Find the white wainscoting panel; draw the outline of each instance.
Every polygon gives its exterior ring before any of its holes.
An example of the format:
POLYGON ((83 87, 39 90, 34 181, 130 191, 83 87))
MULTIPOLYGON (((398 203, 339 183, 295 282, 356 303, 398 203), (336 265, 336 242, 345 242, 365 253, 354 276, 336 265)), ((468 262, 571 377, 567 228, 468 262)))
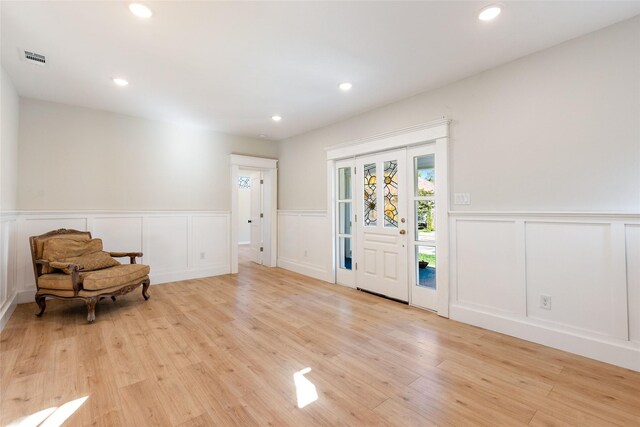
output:
POLYGON ((640 370, 640 216, 632 214, 570 213, 514 213, 452 212, 451 273, 451 318, 632 369, 640 370), (540 305, 540 295, 551 296, 551 309, 543 309, 540 305))
POLYGON ((625 229, 626 239, 626 260, 627 270, 629 321, 629 330, 630 340, 640 344, 640 225, 626 225, 625 229))
MULTIPOLYGON (((226 212, 79 212, 23 212, 18 214, 15 221, 15 259, 16 269, 15 280, 9 282, 15 283, 18 303, 34 302, 35 284, 28 237, 61 228, 68 228, 91 231, 93 236, 102 239, 106 251, 141 251, 144 255, 142 262, 151 266, 150 280, 152 285, 181 280, 225 274, 230 273, 230 214, 226 212)), ((129 259, 121 259, 122 263, 129 259)))
POLYGON ((322 280, 333 281, 330 277, 330 238, 327 234, 327 214, 323 211, 278 211, 278 266, 292 271, 322 280))
POLYGON ((143 230, 143 218, 139 216, 128 217, 124 216, 122 217, 95 217, 93 220, 92 235, 103 240, 103 246, 111 251, 124 251, 131 252, 136 251, 143 252, 143 244, 142 240, 143 230))
POLYGON ((1 213, 0 216, 0 331, 3 329, 14 310, 17 303, 17 294, 16 279, 17 275, 16 250, 16 223, 17 215, 12 213, 1 213))
POLYGON ((145 221, 146 227, 144 234, 145 242, 145 262, 150 265, 155 274, 160 274, 173 271, 182 271, 188 268, 189 253, 188 255, 189 239, 188 216, 151 216, 145 221))
POLYGON ((521 313, 524 304, 521 284, 519 280, 517 268, 517 246, 515 221, 472 221, 460 221, 456 230, 457 282, 456 292, 458 301, 512 314, 521 313), (480 282, 486 285, 481 287, 476 285, 480 282))
POLYGON ((611 232, 609 224, 567 223, 534 223, 526 223, 527 313, 529 318, 555 322, 562 325, 610 336, 626 337, 627 332, 616 331, 616 318, 620 313, 619 308, 624 301, 617 301, 615 297, 616 285, 612 280, 614 276, 610 259, 611 245, 611 232), (540 295, 551 295, 551 310, 540 308, 540 295))
POLYGON ((197 215, 192 217, 192 229, 191 233, 193 242, 193 252, 191 258, 191 267, 204 268, 211 266, 223 269, 230 265, 230 253, 228 249, 230 246, 229 235, 228 231, 230 227, 229 219, 229 215, 197 215))

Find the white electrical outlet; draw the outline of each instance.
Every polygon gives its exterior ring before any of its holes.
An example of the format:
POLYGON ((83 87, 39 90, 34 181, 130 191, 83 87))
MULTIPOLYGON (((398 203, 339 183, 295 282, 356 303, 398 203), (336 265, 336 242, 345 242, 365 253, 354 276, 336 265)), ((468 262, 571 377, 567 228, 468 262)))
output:
POLYGON ((200 259, 203 260, 205 259, 205 252, 201 252, 200 255, 200 259))
POLYGON ((470 194, 468 193, 455 193, 454 196, 454 204, 459 205, 470 205, 471 201, 470 200, 470 194))
POLYGON ((545 295, 541 294, 540 297, 540 306, 542 309, 551 310, 551 296, 549 295, 545 295))

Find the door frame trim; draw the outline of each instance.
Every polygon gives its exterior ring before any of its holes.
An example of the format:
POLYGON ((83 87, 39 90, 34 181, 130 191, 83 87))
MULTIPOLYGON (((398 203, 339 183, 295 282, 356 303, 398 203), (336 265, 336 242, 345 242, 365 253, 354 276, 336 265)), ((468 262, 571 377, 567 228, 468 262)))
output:
POLYGON ((263 193, 263 206, 264 210, 263 227, 263 239, 264 243, 263 264, 268 267, 276 267, 277 261, 277 159, 262 158, 235 154, 229 154, 231 198, 231 238, 230 246, 231 262, 230 269, 232 274, 238 273, 238 231, 239 225, 237 216, 238 210, 238 180, 240 169, 247 169, 258 170, 262 172, 264 182, 263 193))
MULTIPOLYGON (((326 148, 327 158, 327 194, 328 218, 327 225, 331 244, 330 251, 331 259, 329 276, 331 283, 337 283, 336 246, 336 212, 337 208, 336 189, 336 161, 399 148, 407 148, 436 141, 447 156, 447 175, 450 169, 448 159, 449 124, 452 120, 443 116, 442 118, 413 126, 382 133, 351 141, 330 146, 326 148)), ((450 201, 449 188, 446 189, 447 197, 446 206, 442 206, 444 224, 439 225, 439 232, 443 234, 441 241, 446 242, 440 250, 446 254, 440 257, 439 263, 444 271, 445 280, 438 284, 438 314, 444 317, 448 317, 450 304, 449 297, 449 265, 448 261, 449 239, 449 218, 448 214, 450 201)))

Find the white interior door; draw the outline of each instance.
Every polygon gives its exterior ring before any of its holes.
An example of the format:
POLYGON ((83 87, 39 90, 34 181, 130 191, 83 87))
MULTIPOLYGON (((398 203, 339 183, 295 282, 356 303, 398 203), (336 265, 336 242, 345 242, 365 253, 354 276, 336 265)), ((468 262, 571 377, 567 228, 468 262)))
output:
POLYGON ((406 157, 406 148, 358 158, 356 162, 355 187, 358 195, 355 199, 356 208, 357 248, 356 281, 359 288, 403 301, 408 301, 409 288, 407 278, 407 194, 405 178, 407 174, 405 167, 406 157))
POLYGON ((251 185, 250 190, 251 194, 250 199, 250 259, 258 264, 262 264, 263 230, 262 197, 262 173, 256 173, 251 175, 251 185))

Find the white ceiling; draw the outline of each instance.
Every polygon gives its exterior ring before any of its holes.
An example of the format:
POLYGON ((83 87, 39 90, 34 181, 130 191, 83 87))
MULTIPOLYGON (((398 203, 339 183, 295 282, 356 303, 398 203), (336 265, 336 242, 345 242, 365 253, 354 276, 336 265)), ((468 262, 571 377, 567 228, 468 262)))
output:
POLYGON ((491 2, 147 2, 155 14, 150 20, 141 20, 130 13, 126 2, 22 2, 2 1, 2 64, 22 96, 207 127, 229 133, 253 136, 264 134, 274 140, 299 134, 426 90, 432 89, 639 14, 640 1, 616 2, 507 2, 502 14, 492 23, 477 20, 478 9, 491 2), (45 54, 49 64, 44 68, 19 59, 19 48, 45 54), (115 87, 110 78, 124 76, 131 84, 125 88, 115 87), (336 86, 345 80, 354 83, 349 93, 340 92, 336 86), (284 120, 275 124, 269 117, 281 114, 284 120))

